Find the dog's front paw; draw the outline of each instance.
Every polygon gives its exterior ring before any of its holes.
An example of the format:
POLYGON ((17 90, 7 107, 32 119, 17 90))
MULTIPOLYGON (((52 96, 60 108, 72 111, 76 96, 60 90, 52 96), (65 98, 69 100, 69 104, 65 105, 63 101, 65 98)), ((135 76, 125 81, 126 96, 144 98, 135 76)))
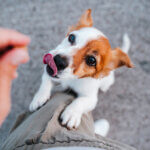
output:
POLYGON ((40 107, 45 103, 46 103, 47 99, 48 101, 48 96, 47 98, 44 94, 36 94, 38 95, 34 95, 36 96, 34 97, 32 102, 31 103, 29 107, 30 112, 32 112, 36 110, 40 107))
POLYGON ((63 125, 64 125, 69 129, 76 128, 80 125, 82 114, 78 112, 73 109, 72 109, 69 107, 67 107, 61 115, 60 118, 62 126, 63 125))

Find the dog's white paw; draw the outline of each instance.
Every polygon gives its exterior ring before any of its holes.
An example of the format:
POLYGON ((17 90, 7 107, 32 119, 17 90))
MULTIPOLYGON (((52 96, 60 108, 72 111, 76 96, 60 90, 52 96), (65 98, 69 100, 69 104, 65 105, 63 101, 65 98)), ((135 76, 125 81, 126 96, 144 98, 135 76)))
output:
POLYGON ((32 102, 31 103, 29 107, 30 112, 32 112, 36 110, 40 107, 45 103, 46 103, 47 99, 48 101, 48 97, 47 97, 43 94, 39 94, 39 93, 35 95, 32 102))
POLYGON ((80 125, 81 119, 82 114, 74 110, 69 107, 67 107, 61 115, 60 120, 61 118, 61 124, 64 125, 69 129, 76 128, 80 125))

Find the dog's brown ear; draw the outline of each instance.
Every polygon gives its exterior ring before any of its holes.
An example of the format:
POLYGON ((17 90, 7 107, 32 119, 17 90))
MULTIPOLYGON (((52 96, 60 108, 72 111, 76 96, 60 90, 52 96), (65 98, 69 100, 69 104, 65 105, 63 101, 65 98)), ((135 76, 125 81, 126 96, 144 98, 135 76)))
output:
POLYGON ((70 27, 67 35, 71 32, 75 30, 78 30, 84 27, 91 27, 93 24, 93 22, 91 14, 91 9, 89 9, 85 11, 80 18, 76 25, 74 25, 70 27))
POLYGON ((113 70, 120 67, 125 66, 129 68, 133 68, 134 66, 131 61, 128 55, 125 53, 119 48, 115 48, 115 49, 111 51, 110 60, 107 67, 111 70, 113 70))
POLYGON ((89 27, 93 26, 93 22, 91 14, 91 11, 93 10, 89 9, 85 11, 82 15, 77 24, 80 26, 89 27))

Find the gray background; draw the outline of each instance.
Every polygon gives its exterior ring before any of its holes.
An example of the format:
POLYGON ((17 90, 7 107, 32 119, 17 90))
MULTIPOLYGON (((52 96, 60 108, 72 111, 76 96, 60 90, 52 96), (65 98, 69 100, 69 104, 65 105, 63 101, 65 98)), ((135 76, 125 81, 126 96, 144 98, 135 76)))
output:
POLYGON ((62 0, 58 1, 54 0, 34 0, 30 1, 24 0, 0 0, 0 26, 16 29, 30 36, 32 41, 29 47, 29 51, 31 59, 29 63, 22 65, 19 69, 19 78, 14 81, 12 88, 12 109, 10 114, 0 130, 0 144, 4 141, 18 114, 28 109, 29 102, 30 103, 35 92, 39 87, 42 71, 43 64, 42 63, 42 55, 57 45, 64 37, 68 26, 71 25, 77 21, 82 12, 91 7, 93 11, 92 13, 94 21, 94 26, 103 31, 110 40, 112 47, 122 46, 121 45, 123 33, 127 32, 131 39, 131 48, 129 54, 136 67, 132 69, 123 68, 116 71, 116 82, 107 93, 99 92, 99 102, 94 112, 94 119, 105 118, 111 123, 111 128, 108 137, 134 146, 140 150, 150 150, 150 48, 149 50, 150 44, 150 1, 136 0, 89 0, 62 0))

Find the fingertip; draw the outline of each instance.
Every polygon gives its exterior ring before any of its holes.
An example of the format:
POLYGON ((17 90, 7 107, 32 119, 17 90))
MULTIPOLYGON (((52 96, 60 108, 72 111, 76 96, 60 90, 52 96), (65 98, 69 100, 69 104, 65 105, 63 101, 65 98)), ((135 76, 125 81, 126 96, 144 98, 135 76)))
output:
POLYGON ((28 45, 30 43, 31 39, 29 36, 25 35, 22 35, 25 37, 21 40, 24 40, 25 45, 28 45))
POLYGON ((19 46, 27 46, 30 42, 30 38, 28 36, 24 35, 19 35, 15 38, 12 38, 10 41, 10 45, 19 46))
POLYGON ((0 48, 2 49, 8 46, 15 46, 13 47, 18 46, 27 46, 30 42, 31 41, 30 37, 17 31, 11 29, 1 28, 0 29, 0 36, 1 34, 0 39, 0 48))
POLYGON ((29 36, 21 33, 17 31, 13 30, 8 30, 9 35, 8 33, 9 36, 8 39, 9 37, 9 43, 10 45, 19 46, 27 46, 30 42, 31 40, 29 36))

